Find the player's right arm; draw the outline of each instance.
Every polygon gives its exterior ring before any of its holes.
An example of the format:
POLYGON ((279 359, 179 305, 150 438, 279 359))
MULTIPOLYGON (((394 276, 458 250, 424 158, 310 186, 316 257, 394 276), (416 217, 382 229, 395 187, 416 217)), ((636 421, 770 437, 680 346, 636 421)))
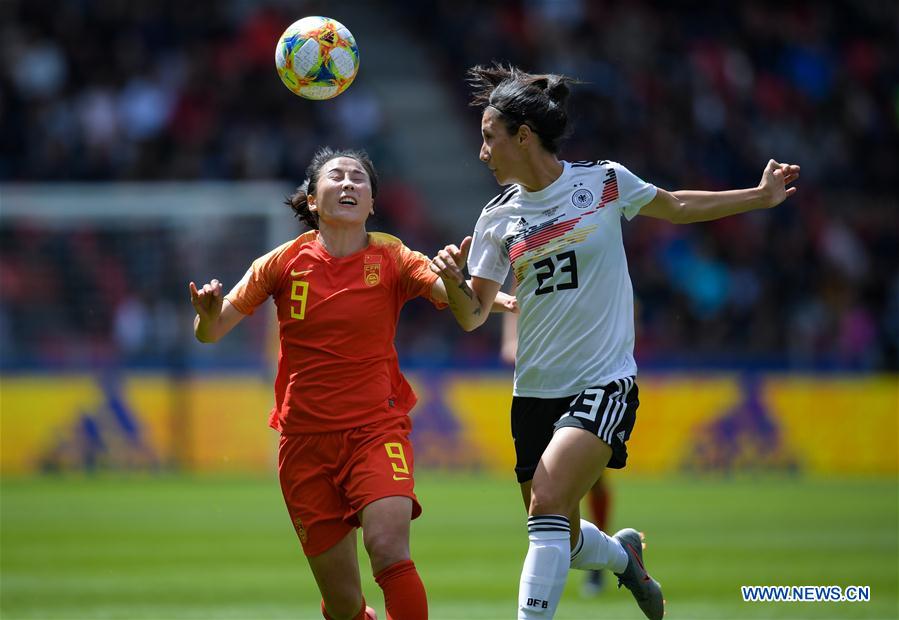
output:
POLYGON ((190 282, 191 301, 197 313, 194 323, 196 338, 202 342, 215 342, 229 332, 246 316, 253 314, 254 310, 274 294, 279 275, 284 274, 284 269, 299 247, 314 236, 302 235, 296 239, 287 242, 256 259, 241 279, 226 296, 222 296, 222 284, 215 278, 198 290, 194 283, 190 282))
POLYGON ((192 304, 197 313, 194 322, 195 337, 201 342, 208 343, 214 343, 229 332, 246 316, 238 311, 229 301, 224 299, 221 283, 215 278, 198 289, 194 282, 190 282, 189 286, 192 304))

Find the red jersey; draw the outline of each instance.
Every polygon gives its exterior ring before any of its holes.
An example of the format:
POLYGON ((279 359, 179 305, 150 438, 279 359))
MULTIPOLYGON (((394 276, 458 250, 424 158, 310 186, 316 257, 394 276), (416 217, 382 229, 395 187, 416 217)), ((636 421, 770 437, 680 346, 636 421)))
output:
POLYGON ((405 302, 417 296, 425 296, 440 308, 444 305, 430 297, 430 291, 438 276, 429 270, 429 258, 406 247, 398 238, 382 233, 368 233, 369 246, 347 257, 332 257, 320 243, 318 231, 310 231, 258 258, 226 298, 242 314, 250 314, 271 295, 275 301, 279 326, 280 347, 274 406, 269 425, 284 434, 328 432, 364 425, 378 420, 408 414, 417 398, 400 371, 394 341, 400 311, 405 302))

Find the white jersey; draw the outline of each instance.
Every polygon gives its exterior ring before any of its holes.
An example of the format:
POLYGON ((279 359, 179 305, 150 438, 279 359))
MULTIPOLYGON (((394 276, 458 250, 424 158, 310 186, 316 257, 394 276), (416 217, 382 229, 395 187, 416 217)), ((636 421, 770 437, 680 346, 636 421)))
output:
POLYGON ((513 393, 517 396, 555 398, 576 394, 584 389, 635 374, 633 291, 627 268, 620 221, 622 215, 629 220, 656 195, 656 187, 641 180, 620 164, 608 161, 563 163, 562 175, 542 191, 528 192, 514 184, 486 205, 476 225, 468 261, 470 275, 503 283, 511 263, 518 287, 516 292, 521 311, 518 321, 518 345, 513 393))

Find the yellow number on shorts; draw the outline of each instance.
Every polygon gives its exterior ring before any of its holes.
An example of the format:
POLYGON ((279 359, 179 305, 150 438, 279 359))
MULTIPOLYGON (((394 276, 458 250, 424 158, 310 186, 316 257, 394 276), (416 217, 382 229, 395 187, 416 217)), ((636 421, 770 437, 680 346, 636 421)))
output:
POLYGON ((291 281, 291 301, 297 301, 300 305, 291 304, 290 309, 290 314, 293 319, 304 319, 305 313, 308 289, 309 284, 305 281, 291 281))
POLYGON ((392 442, 383 444, 386 450, 389 458, 393 460, 399 461, 399 463, 393 462, 391 464, 394 472, 396 473, 409 474, 409 471, 402 444, 397 442, 392 442))

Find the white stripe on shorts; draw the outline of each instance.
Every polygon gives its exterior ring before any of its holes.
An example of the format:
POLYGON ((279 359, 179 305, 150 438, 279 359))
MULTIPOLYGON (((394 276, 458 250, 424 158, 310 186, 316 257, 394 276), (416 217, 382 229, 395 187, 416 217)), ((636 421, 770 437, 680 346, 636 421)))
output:
POLYGON ((627 406, 626 399, 634 383, 634 379, 630 377, 625 377, 625 387, 620 399, 616 399, 616 406, 613 415, 613 420, 604 433, 603 438, 607 443, 611 445, 614 432, 623 419, 627 406))
POLYGON ((624 387, 617 378, 614 382, 617 388, 615 392, 608 394, 606 407, 603 413, 603 415, 597 431, 597 435, 605 440, 605 428, 610 420, 610 413, 616 397, 622 393, 624 387))

